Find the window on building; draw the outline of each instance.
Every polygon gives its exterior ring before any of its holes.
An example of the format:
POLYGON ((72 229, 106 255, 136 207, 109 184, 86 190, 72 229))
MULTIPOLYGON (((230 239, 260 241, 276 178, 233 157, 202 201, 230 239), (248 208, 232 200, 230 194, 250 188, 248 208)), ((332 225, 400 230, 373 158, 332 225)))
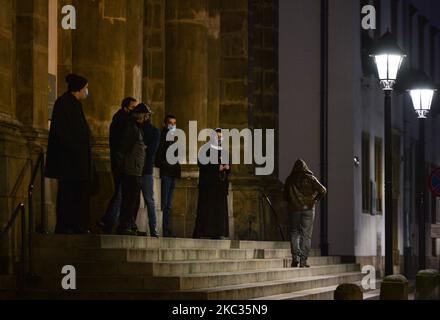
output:
POLYGON ((375 174, 376 196, 375 194, 376 200, 376 211, 379 215, 382 213, 383 205, 383 153, 383 143, 381 138, 375 138, 375 174))
POLYGON ((371 209, 371 192, 370 169, 370 137, 368 133, 363 133, 362 138, 362 196, 362 205, 364 213, 370 213, 371 209))

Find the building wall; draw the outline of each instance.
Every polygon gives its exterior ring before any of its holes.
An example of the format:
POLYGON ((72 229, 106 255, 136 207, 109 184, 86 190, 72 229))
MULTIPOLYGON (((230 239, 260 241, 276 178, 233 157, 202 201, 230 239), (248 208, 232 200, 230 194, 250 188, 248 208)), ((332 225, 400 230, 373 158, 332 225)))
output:
MULTIPOLYGON (((320 58, 320 0, 279 0, 280 19, 279 28, 279 55, 280 111, 279 123, 280 151, 279 155, 280 163, 280 179, 283 183, 291 172, 296 160, 300 158, 306 161, 314 172, 319 176, 320 172, 320 58)), ((314 229, 313 246, 319 248, 319 212, 317 212, 314 229)))
MULTIPOLYGON (((361 51, 361 1, 334 0, 330 2, 329 103, 329 203, 329 238, 331 254, 354 255, 360 257, 361 263, 371 263, 381 269, 385 252, 384 214, 372 215, 362 209, 362 164, 358 167, 354 166, 353 157, 362 158, 362 137, 364 133, 370 136, 370 180, 375 180, 375 138, 380 138, 384 146, 384 97, 376 76, 364 74, 361 51)), ((300 156, 309 161, 319 177, 320 155, 320 118, 319 102, 320 92, 319 82, 320 52, 320 1, 294 1, 280 0, 280 66, 280 121, 280 180, 285 179, 291 170, 292 162, 300 156)), ((397 207, 396 224, 397 250, 396 271, 404 265, 399 256, 403 256, 405 246, 417 247, 417 231, 414 194, 418 170, 416 163, 418 136, 418 121, 406 92, 395 92, 393 99, 393 130, 401 147, 400 152, 394 155, 394 195, 397 207), (409 229, 405 234, 405 211, 410 214, 409 229)), ((407 61, 417 68, 419 60, 418 15, 426 15, 434 26, 437 18, 431 14, 438 6, 438 2, 426 1, 420 6, 420 10, 413 19, 412 48, 407 61)), ((397 30, 391 30, 397 35, 399 44, 409 51, 409 6, 412 1, 396 1, 398 11, 397 30)), ((439 164, 438 142, 438 115, 434 112, 428 121, 427 136, 427 162, 439 164)), ((378 30, 369 33, 377 37, 392 28, 392 1, 380 1, 378 30)), ((439 79, 438 65, 425 64, 425 71, 435 79, 439 79)), ((429 42, 431 37, 427 34, 424 52, 425 60, 431 61, 429 42)), ((319 247, 319 232, 315 232, 313 245, 319 247)), ((435 41, 437 57, 439 42, 438 36, 435 41)), ((319 231, 319 216, 314 229, 319 231)), ((427 253, 431 251, 429 243, 427 253)), ((381 189, 384 195, 384 185, 381 189)))

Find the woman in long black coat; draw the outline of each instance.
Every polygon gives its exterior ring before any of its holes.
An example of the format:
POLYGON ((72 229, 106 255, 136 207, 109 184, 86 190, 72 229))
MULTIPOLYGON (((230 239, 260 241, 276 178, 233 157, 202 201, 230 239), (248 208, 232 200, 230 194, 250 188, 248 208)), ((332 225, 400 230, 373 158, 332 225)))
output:
POLYGON ((56 234, 81 234, 88 233, 90 190, 90 185, 92 178, 91 132, 83 111, 81 101, 88 97, 88 83, 85 78, 75 75, 69 75, 66 80, 68 84, 68 91, 57 100, 54 107, 48 145, 45 175, 46 177, 58 180, 57 210, 57 217, 56 234))
MULTIPOLYGON (((230 164, 225 164, 224 158, 225 152, 220 146, 212 145, 207 155, 210 157, 212 153, 216 153, 218 157, 218 164, 202 164, 199 162, 200 173, 199 180, 199 194, 197 216, 194 234, 195 239, 205 238, 212 239, 221 239, 229 237, 229 219, 228 206, 229 184, 229 176, 231 172, 230 164)), ((221 129, 217 129, 218 137, 221 140, 221 129)))

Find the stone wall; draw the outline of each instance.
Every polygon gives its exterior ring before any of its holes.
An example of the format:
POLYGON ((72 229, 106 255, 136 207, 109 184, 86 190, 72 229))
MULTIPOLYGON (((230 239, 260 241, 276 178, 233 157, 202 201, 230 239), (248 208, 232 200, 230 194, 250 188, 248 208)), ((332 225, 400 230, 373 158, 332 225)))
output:
MULTIPOLYGON (((1 2, 0 27, 0 81, 2 85, 0 92, 0 228, 4 228, 11 218, 13 211, 20 202, 26 201, 27 187, 30 182, 31 167, 35 164, 37 155, 43 150, 47 136, 47 68, 47 33, 40 31, 47 30, 47 1, 39 0, 26 1, 22 0, 6 0, 1 2)), ((9 233, 1 240, 0 251, 0 273, 12 273, 20 250, 20 219, 18 219, 9 233)), ((39 203, 35 202, 35 219, 36 227, 40 227, 37 223, 40 219, 39 203)), ((36 190, 35 197, 40 196, 36 190)), ((40 188, 37 183, 36 189, 40 188)))
POLYGON ((165 5, 163 0, 145 0, 144 7, 144 18, 145 16, 144 27, 143 76, 143 100, 149 103, 152 107, 155 114, 153 117, 154 124, 160 128, 163 124, 163 120, 165 116, 165 20, 165 5))

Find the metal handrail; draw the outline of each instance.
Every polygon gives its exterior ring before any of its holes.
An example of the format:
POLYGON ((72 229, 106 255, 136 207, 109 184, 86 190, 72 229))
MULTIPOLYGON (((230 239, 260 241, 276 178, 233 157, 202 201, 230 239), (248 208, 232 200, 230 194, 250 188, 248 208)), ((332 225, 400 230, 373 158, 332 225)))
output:
POLYGON ((0 233, 0 240, 6 236, 16 221, 19 215, 21 218, 21 241, 22 239, 21 248, 21 256, 20 277, 21 281, 20 282, 20 287, 21 291, 25 286, 26 268, 26 217, 25 204, 21 202, 15 209, 13 214, 10 220, 7 225, 0 233))
POLYGON ((30 183, 28 187, 29 214, 29 219, 32 224, 30 226, 32 230, 34 229, 33 222, 34 213, 33 210, 33 195, 35 187, 35 181, 39 170, 41 174, 40 177, 41 190, 40 195, 41 199, 40 204, 41 213, 40 220, 40 228, 39 233, 45 234, 47 233, 45 225, 46 220, 45 193, 45 186, 44 165, 45 155, 42 151, 39 156, 36 164, 33 169, 30 183))
POLYGON ((5 237, 14 224, 21 212, 21 209, 25 208, 25 207, 24 203, 20 203, 14 210, 14 212, 10 220, 6 226, 0 233, 0 240, 4 237, 5 237))
POLYGON ((269 197, 263 192, 262 193, 262 197, 268 204, 274 217, 276 223, 280 234, 283 241, 286 241, 286 237, 285 236, 281 225, 278 218, 278 215, 274 207, 273 206, 271 201, 269 197))
MULTIPOLYGON (((10 220, 2 232, 0 232, 0 239, 2 239, 10 230, 15 223, 19 215, 21 214, 21 237, 22 241, 21 250, 21 288, 24 288, 26 281, 37 281, 37 277, 33 270, 33 243, 34 221, 33 198, 36 177, 39 171, 41 172, 41 233, 46 233, 45 228, 45 219, 46 215, 45 204, 45 188, 44 165, 45 156, 44 152, 41 152, 38 158, 36 165, 32 168, 31 179, 28 189, 28 213, 29 211, 28 220, 27 239, 26 236, 26 212, 24 203, 20 203, 16 208, 10 220), (26 263, 27 262, 28 271, 26 274, 26 263), (26 250, 28 255, 26 260, 26 250)), ((13 195, 15 195, 23 180, 25 170, 30 160, 29 159, 21 172, 13 189, 13 195)))

